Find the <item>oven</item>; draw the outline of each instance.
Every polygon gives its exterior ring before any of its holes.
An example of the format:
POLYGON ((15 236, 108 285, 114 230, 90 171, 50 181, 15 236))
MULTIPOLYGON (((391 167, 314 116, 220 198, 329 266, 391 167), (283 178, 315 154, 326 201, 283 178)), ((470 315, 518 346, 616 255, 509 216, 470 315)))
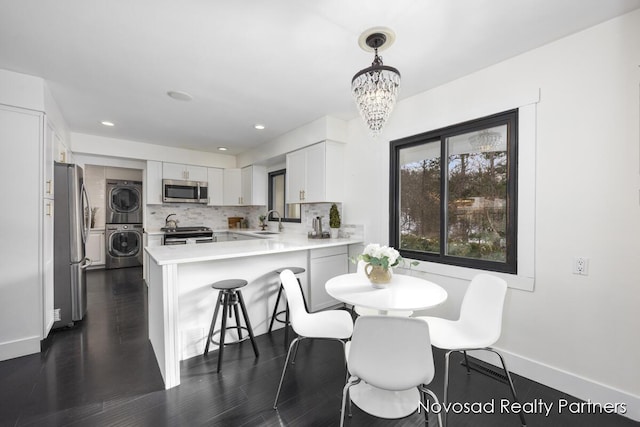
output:
POLYGON ((179 227, 175 228, 164 228, 161 230, 165 232, 163 240, 163 245, 197 244, 202 243, 209 243, 214 242, 213 231, 207 227, 179 227))

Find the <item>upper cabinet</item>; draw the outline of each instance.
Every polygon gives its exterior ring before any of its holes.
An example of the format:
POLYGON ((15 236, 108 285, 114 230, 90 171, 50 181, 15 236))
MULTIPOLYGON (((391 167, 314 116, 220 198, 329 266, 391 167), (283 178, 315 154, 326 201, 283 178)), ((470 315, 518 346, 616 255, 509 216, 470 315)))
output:
POLYGON ((240 206, 249 205, 266 205, 267 181, 267 174, 265 166, 252 165, 241 169, 224 169, 224 179, 223 204, 240 206))
POLYGON ((241 181, 242 177, 240 169, 232 168, 224 169, 223 176, 223 205, 231 206, 238 205, 242 205, 242 185, 241 181))
POLYGON ((163 165, 163 178, 168 179, 181 180, 206 182, 208 179, 206 167, 187 165, 183 164, 169 163, 164 162, 163 165))
POLYGON ((338 202, 343 200, 344 154, 344 144, 332 141, 325 141, 287 154, 286 159, 286 203, 305 203, 338 202))
POLYGON ((163 204, 162 195, 163 163, 158 161, 157 161, 147 161, 145 176, 144 189, 146 197, 146 204, 163 204))
POLYGON ((208 182, 208 191, 209 199, 208 206, 218 206, 223 205, 223 198, 224 190, 223 185, 224 181, 223 176, 223 169, 217 168, 207 168, 208 182))
POLYGON ((265 166, 252 165, 242 168, 241 173, 242 195, 243 204, 248 205, 267 205, 267 174, 265 166))
POLYGON ((252 165, 241 169, 237 168, 225 169, 203 167, 155 161, 147 161, 145 176, 145 185, 146 205, 163 204, 162 189, 162 179, 169 179, 208 182, 208 206, 231 206, 266 205, 267 193, 267 174, 265 166, 252 165))
POLYGON ((54 158, 54 151, 56 147, 56 134, 52 123, 48 120, 46 120, 45 135, 43 147, 43 158, 44 162, 43 167, 44 181, 43 194, 45 198, 54 199, 53 189, 54 191, 53 178, 54 160, 59 160, 54 158))

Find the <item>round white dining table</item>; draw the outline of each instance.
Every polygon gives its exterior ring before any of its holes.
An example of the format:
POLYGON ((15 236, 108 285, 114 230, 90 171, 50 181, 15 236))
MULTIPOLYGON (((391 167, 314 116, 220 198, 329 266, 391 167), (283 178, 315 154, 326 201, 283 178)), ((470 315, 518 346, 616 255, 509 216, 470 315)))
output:
POLYGON ((375 289, 365 274, 361 273, 354 273, 336 276, 326 281, 325 288, 328 294, 339 301, 352 305, 375 309, 385 315, 387 311, 406 310, 415 311, 430 308, 440 304, 447 299, 447 292, 439 285, 421 278, 406 275, 394 274, 390 283, 375 289))
MULTIPOLYGON (((387 314, 388 311, 421 310, 439 305, 447 299, 447 292, 437 284, 420 278, 406 275, 394 274, 390 283, 375 289, 365 274, 361 273, 354 273, 337 276, 328 280, 325 285, 326 292, 334 298, 347 304, 375 309, 381 314, 387 314)), ((416 411, 420 397, 417 388, 403 391, 391 391, 383 390, 362 382, 350 388, 350 398, 358 407, 371 414, 381 418, 396 419, 405 417, 416 411)))

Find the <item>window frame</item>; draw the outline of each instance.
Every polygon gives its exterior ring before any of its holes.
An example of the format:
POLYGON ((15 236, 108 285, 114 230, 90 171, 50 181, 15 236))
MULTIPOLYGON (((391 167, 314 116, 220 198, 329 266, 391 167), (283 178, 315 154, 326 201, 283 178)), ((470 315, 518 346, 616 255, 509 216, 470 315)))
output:
POLYGON ((391 141, 390 148, 389 243, 398 249, 401 255, 405 258, 469 268, 513 274, 518 274, 518 261, 517 257, 518 239, 518 156, 519 115, 518 108, 471 120, 415 135, 391 141), (447 203, 448 157, 446 140, 450 137, 505 124, 507 125, 508 138, 507 157, 507 241, 506 262, 492 261, 446 255, 447 223, 447 203), (400 167, 399 162, 401 149, 413 147, 434 142, 440 142, 440 225, 440 246, 438 254, 413 250, 401 249, 400 244, 400 188, 400 167))
MULTIPOLYGON (((273 183, 273 177, 283 175, 286 183, 286 168, 283 169, 276 170, 274 171, 268 172, 268 193, 267 210, 270 211, 274 209, 273 204, 273 192, 274 194, 273 183)), ((301 223, 301 218, 292 218, 283 216, 281 219, 282 222, 301 223)), ((270 221, 278 221, 278 219, 272 214, 274 213, 269 213, 267 220, 270 221)), ((286 185, 285 183, 283 190, 284 192, 285 206, 286 208, 286 185)), ((285 212, 281 214, 286 216, 286 209, 285 212)))

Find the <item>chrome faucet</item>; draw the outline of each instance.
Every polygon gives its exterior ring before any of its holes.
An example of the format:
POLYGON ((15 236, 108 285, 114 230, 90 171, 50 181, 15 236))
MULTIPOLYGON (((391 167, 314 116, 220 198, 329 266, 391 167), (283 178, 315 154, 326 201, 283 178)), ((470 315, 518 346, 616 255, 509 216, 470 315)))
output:
POLYGON ((279 232, 282 232, 284 228, 281 221, 281 216, 277 210, 270 210, 266 213, 267 221, 269 217, 270 212, 271 213, 277 214, 278 218, 278 228, 279 232))

